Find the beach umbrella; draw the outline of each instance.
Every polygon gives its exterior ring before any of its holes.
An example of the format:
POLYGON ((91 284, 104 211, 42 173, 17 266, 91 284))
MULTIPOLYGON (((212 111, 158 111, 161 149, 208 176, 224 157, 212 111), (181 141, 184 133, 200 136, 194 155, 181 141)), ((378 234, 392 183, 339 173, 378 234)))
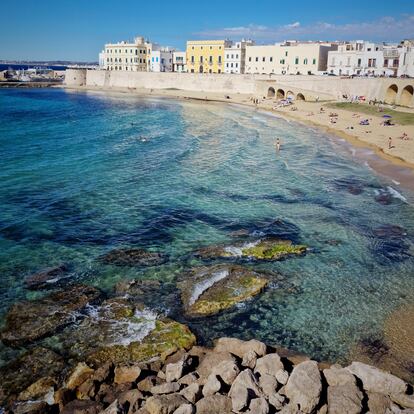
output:
POLYGON ((392 118, 392 116, 388 115, 383 115, 383 118, 392 118))

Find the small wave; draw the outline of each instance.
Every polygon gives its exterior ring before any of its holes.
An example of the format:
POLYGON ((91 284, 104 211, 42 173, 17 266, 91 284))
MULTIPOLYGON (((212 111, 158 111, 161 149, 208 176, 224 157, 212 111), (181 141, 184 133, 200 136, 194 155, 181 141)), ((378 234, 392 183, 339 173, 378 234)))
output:
POLYGON ((229 253, 234 256, 242 256, 242 250, 245 249, 251 248, 256 246, 261 240, 257 240, 257 241, 246 243, 241 246, 242 247, 231 246, 225 247, 224 250, 225 252, 229 253))
POLYGON ((195 286, 189 302, 190 305, 194 304, 195 302, 202 294, 204 292, 212 286, 217 282, 223 279, 229 275, 229 272, 226 270, 225 270, 213 273, 212 277, 197 284, 195 286))
POLYGON ((389 192, 394 198, 399 199, 404 202, 406 203, 408 202, 406 198, 400 193, 392 187, 390 186, 387 187, 387 188, 389 192))
POLYGON ((400 182, 397 181, 393 179, 392 178, 392 182, 396 185, 400 185, 400 182))
POLYGON ((351 148, 351 153, 354 158, 356 154, 356 149, 355 148, 351 148))

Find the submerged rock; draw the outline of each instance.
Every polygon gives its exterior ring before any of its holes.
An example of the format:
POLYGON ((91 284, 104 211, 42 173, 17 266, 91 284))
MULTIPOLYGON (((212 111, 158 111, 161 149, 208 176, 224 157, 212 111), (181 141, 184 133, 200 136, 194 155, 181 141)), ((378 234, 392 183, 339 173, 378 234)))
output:
POLYGON ((33 290, 51 287, 55 286, 64 276, 68 269, 66 265, 62 265, 48 268, 41 271, 28 276, 25 280, 25 285, 28 289, 33 290))
MULTIPOLYGON (((16 397, 21 392, 42 378, 48 377, 49 382, 60 375, 65 366, 64 361, 58 354, 46 348, 38 347, 25 353, 15 360, 0 368, 0 407, 12 394, 16 397)), ((34 386, 28 390, 33 392, 34 386)))
POLYGON ((1 334, 1 339, 7 346, 18 347, 30 343, 55 333, 59 329, 69 324, 74 321, 74 313, 81 310, 89 303, 96 301, 102 293, 94 287, 83 285, 71 285, 66 290, 53 293, 37 301, 25 301, 14 304, 7 313, 5 327, 1 334))
POLYGON ((237 243, 231 246, 210 246, 199 249, 195 254, 199 257, 205 259, 209 259, 228 258, 226 259, 236 258, 254 260, 266 260, 273 261, 282 259, 292 255, 302 255, 306 253, 306 246, 302 245, 295 245, 289 240, 283 240, 275 238, 266 238, 250 242, 237 243))
POLYGON ((224 266, 203 267, 194 271, 191 277, 179 283, 182 294, 182 300, 188 316, 204 316, 214 314, 231 307, 240 302, 250 298, 260 293, 268 285, 268 279, 261 273, 239 266, 224 266))
POLYGON ((157 252, 153 252, 147 251, 143 249, 133 248, 127 248, 123 249, 119 249, 113 250, 100 257, 100 261, 106 264, 114 265, 119 266, 154 266, 164 264, 167 260, 167 256, 161 253, 157 252))
POLYGON ((178 349, 188 349, 197 342, 194 335, 187 326, 167 318, 158 319, 153 322, 153 327, 145 337, 140 341, 135 341, 125 345, 120 344, 103 346, 96 351, 91 353, 87 358, 89 363, 99 366, 108 361, 111 361, 117 364, 123 363, 140 362, 148 361, 154 358, 166 355, 178 349))

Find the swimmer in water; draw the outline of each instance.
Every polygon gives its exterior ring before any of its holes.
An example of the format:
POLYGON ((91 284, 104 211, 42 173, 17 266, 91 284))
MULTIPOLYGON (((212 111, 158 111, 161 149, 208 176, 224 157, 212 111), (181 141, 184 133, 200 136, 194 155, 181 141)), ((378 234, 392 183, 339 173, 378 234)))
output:
POLYGON ((280 139, 278 137, 276 140, 276 144, 275 144, 277 151, 280 151, 281 147, 280 139))

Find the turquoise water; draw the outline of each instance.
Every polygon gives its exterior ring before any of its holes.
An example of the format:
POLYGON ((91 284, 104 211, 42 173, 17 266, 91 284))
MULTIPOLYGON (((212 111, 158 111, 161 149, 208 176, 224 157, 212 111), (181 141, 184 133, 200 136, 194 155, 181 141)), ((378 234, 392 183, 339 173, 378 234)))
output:
MULTIPOLYGON (((61 90, 10 90, 0 90, 0 321, 13 301, 37 298, 41 294, 24 289, 25 275, 65 262, 70 268, 69 280, 85 281, 110 293, 116 282, 125 278, 158 279, 167 282, 168 290, 148 299, 154 308, 190 325, 202 344, 223 335, 260 339, 307 353, 315 358, 333 360, 345 358, 352 343, 380 332, 384 320, 393 309, 412 300, 414 289, 414 195, 390 180, 377 176, 368 166, 354 159, 350 147, 340 140, 309 128, 248 109, 227 105, 132 97, 121 94, 80 93, 61 90), (212 318, 188 321, 184 319, 175 289, 175 281, 183 272, 200 263, 190 254, 200 246, 235 241, 235 232, 245 230, 257 235, 270 234, 286 237, 309 246, 311 251, 304 257, 251 266, 260 269, 279 273, 284 277, 273 284, 258 298, 212 318), (143 269, 108 266, 96 260, 102 254, 119 247, 142 247, 167 253, 169 261, 161 267, 143 269), (276 136, 282 138, 282 152, 276 153, 273 143, 276 136)), ((11 351, 3 346, 0 350, 4 360, 11 351)))

